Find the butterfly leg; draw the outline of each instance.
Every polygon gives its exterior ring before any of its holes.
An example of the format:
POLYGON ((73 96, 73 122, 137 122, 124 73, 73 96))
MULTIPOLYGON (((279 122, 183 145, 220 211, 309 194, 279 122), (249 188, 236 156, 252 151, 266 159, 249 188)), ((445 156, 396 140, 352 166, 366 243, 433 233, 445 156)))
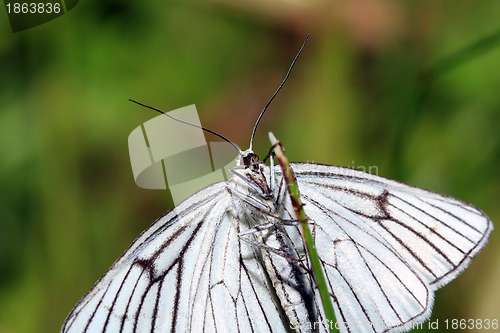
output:
POLYGON ((237 166, 232 168, 229 171, 236 176, 242 180, 250 187, 255 191, 262 194, 262 189, 257 186, 254 182, 252 182, 236 170, 243 169, 245 168, 242 166, 237 166))
POLYGON ((289 260, 294 262, 307 272, 311 271, 305 266, 304 267, 303 261, 305 258, 304 256, 300 256, 300 258, 295 258, 294 256, 290 255, 290 253, 282 249, 275 248, 258 241, 256 241, 243 235, 239 234, 241 240, 242 240, 259 248, 275 254, 289 260))
POLYGON ((273 226, 278 223, 289 226, 296 226, 298 223, 303 221, 295 220, 285 220, 281 219, 278 217, 270 215, 267 215, 277 220, 277 222, 271 222, 271 221, 258 225, 255 227, 246 231, 238 233, 238 235, 244 235, 253 233, 261 231, 269 228, 273 226))

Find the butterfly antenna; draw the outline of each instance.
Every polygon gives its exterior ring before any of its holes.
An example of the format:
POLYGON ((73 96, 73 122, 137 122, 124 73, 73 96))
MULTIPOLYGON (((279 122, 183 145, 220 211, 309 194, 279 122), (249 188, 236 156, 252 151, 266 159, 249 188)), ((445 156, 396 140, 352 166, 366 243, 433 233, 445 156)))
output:
POLYGON ((176 121, 201 129, 218 137, 229 143, 237 149, 240 155, 242 155, 242 152, 240 148, 234 143, 225 137, 211 130, 201 126, 179 119, 168 114, 163 111, 151 106, 146 105, 137 101, 130 99, 128 100, 130 101, 141 106, 145 107, 158 112, 165 115, 170 118, 176 121))
POLYGON ((283 86, 287 80, 298 58, 305 46, 308 40, 309 36, 309 34, 308 34, 300 49, 292 62, 284 79, 263 109, 258 118, 252 132, 250 143, 250 150, 252 150, 253 142, 256 131, 256 130, 261 119, 267 109, 271 103, 283 86))

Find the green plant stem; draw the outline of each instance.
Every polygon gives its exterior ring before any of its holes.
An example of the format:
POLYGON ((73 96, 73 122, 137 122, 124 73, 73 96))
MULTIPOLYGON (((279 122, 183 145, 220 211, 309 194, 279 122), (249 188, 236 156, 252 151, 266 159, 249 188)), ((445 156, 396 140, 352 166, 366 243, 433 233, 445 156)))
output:
POLYGON ((273 146, 273 150, 283 172, 283 176, 287 185, 293 207, 302 232, 302 236, 306 246, 308 255, 311 263, 314 278, 318 288, 322 302, 325 315, 329 326, 330 332, 334 333, 338 332, 335 327, 336 321, 334 311, 322 267, 308 223, 308 219, 304 211, 295 175, 289 164, 288 160, 284 154, 283 147, 270 131, 269 137, 273 146))

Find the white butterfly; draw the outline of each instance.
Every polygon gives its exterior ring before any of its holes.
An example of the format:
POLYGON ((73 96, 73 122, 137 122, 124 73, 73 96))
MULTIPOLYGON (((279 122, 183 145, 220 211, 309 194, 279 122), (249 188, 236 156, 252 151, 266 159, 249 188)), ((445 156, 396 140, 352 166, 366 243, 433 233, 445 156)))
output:
MULTIPOLYGON (((307 269, 309 265, 300 231, 293 221, 294 213, 280 169, 271 164, 266 167, 250 149, 243 153, 230 181, 213 184, 197 192, 155 222, 142 233, 71 311, 62 328, 62 332, 290 332, 328 332, 328 326, 312 276, 307 269)), ((313 229, 316 248, 324 270, 336 317, 341 332, 401 332, 429 317, 433 303, 434 291, 457 276, 486 243, 493 226, 487 216, 479 209, 462 201, 353 169, 308 163, 292 163, 306 213, 313 229)))
MULTIPOLYGON (((293 218, 293 210, 285 192, 280 170, 253 163, 256 155, 247 150, 242 159, 247 168, 234 170, 238 175, 228 181, 210 185, 192 196, 157 221, 139 237, 73 309, 62 328, 62 332, 161 332, 173 331, 182 332, 206 331, 211 332, 285 332, 292 326, 301 331, 311 331, 311 325, 317 325, 319 331, 326 331, 321 306, 311 278, 290 256, 298 259, 305 252, 297 226, 281 226, 279 219, 289 220, 293 218), (270 222, 273 226, 255 232, 256 226, 270 222), (260 246, 245 238, 251 236, 267 246, 260 246), (271 169, 275 174, 275 185, 271 184, 271 169)), ((487 242, 487 238, 493 227, 487 216, 474 206, 452 198, 353 169, 316 164, 292 163, 306 211, 315 231, 315 241, 324 269, 341 332, 393 332, 402 331, 429 317, 432 307, 434 291, 456 277, 487 242)))

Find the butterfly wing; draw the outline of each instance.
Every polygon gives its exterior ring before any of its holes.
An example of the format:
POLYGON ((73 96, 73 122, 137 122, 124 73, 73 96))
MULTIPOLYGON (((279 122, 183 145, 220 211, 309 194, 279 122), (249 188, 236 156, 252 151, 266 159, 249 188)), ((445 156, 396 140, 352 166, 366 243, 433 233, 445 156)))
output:
POLYGON ((254 247, 240 239, 237 234, 246 228, 231 212, 230 206, 232 202, 225 183, 216 183, 200 191, 183 202, 177 207, 159 219, 143 232, 109 270, 78 303, 69 315, 62 328, 62 332, 189 332, 193 331, 214 332, 282 332, 286 331, 261 267, 254 254, 254 247))
POLYGON ((473 256, 479 252, 486 243, 489 234, 493 228, 491 222, 483 212, 471 205, 452 198, 353 169, 314 164, 299 164, 291 164, 296 175, 305 211, 314 224, 316 245, 330 288, 338 322, 343 325, 342 332, 397 332, 411 328, 412 323, 424 321, 429 315, 432 307, 434 290, 452 280, 467 266, 473 256))

